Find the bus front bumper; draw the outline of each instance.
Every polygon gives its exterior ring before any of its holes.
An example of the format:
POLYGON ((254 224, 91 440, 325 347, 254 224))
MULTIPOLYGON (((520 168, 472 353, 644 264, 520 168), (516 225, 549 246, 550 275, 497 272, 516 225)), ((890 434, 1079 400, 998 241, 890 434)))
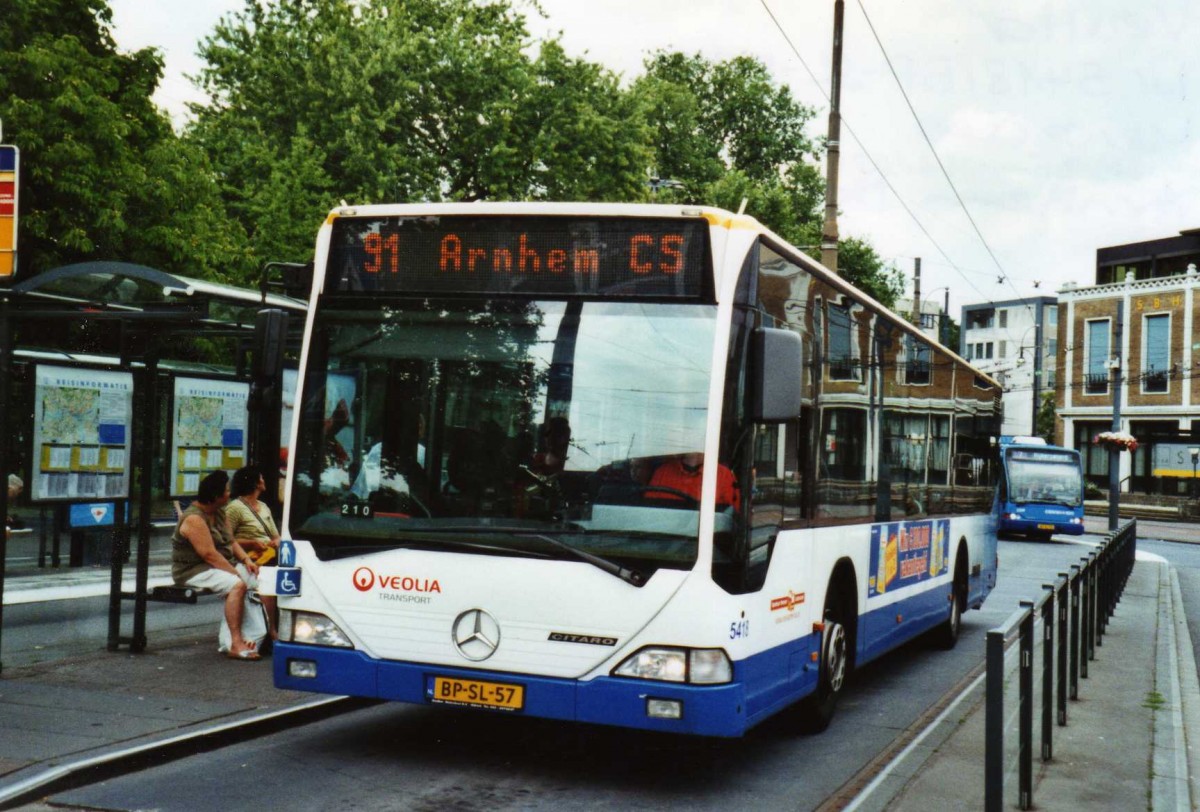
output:
POLYGON ((1004 518, 999 529, 1003 532, 1009 532, 1021 534, 1038 534, 1051 533, 1057 535, 1081 535, 1085 532, 1082 518, 1077 524, 1072 522, 1053 522, 1014 518, 1004 518))
POLYGON ((275 684, 277 688, 423 704, 439 704, 531 716, 685 734, 727 737, 741 736, 748 727, 744 687, 737 682, 720 685, 702 686, 610 677, 601 677, 585 681, 374 659, 357 650, 320 647, 277 642, 273 654, 275 684), (520 688, 520 707, 510 709, 486 707, 478 702, 441 699, 435 695, 435 684, 443 686, 448 679, 465 686, 483 684, 505 686, 504 696, 510 696, 508 688, 520 688), (671 714, 678 710, 678 718, 664 718, 663 714, 671 714))

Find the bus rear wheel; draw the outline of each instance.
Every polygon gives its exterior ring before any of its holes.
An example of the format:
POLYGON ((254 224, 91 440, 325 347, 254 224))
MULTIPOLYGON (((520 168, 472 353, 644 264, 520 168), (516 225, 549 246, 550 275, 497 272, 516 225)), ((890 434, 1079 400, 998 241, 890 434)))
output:
POLYGON ((936 629, 936 642, 939 647, 946 650, 954 648, 960 635, 962 614, 966 607, 968 586, 967 565, 967 554, 965 549, 960 549, 950 596, 950 614, 946 621, 936 629))

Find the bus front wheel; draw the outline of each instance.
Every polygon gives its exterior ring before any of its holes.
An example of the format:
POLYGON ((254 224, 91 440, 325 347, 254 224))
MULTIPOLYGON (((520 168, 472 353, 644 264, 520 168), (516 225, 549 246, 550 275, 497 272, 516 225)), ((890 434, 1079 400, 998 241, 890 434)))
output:
POLYGON ((843 689, 849 668, 849 644, 846 629, 837 616, 827 610, 822 635, 818 666, 818 686, 814 693, 802 701, 800 709, 802 729, 814 733, 824 731, 831 722, 835 712, 837 700, 843 689))

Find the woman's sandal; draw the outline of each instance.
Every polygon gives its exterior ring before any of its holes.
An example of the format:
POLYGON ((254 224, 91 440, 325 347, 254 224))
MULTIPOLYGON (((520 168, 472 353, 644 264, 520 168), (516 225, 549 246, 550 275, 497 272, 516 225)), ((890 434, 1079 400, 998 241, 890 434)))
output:
POLYGON ((239 652, 228 651, 225 656, 231 659, 249 661, 260 660, 261 658, 260 654, 256 651, 252 649, 246 649, 239 652))

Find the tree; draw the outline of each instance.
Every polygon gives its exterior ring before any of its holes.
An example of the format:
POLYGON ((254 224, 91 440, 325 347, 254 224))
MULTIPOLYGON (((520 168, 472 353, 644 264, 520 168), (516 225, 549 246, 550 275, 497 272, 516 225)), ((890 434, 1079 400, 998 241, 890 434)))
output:
POLYGON ((568 57, 556 41, 543 43, 535 59, 527 55, 525 20, 506 3, 468 0, 379 0, 357 4, 344 0, 304 0, 268 5, 248 0, 241 11, 224 19, 200 47, 206 65, 199 79, 209 100, 193 108, 197 119, 187 136, 221 164, 221 194, 247 229, 261 258, 307 260, 318 220, 341 199, 354 203, 492 199, 621 200, 644 197, 645 167, 650 157, 641 107, 621 89, 615 76, 597 65, 568 57))
POLYGON ((116 259, 137 262, 182 274, 215 277, 247 258, 237 226, 224 217, 204 154, 178 141, 165 116, 150 101, 163 69, 160 55, 148 48, 129 55, 118 52, 110 33, 111 14, 105 0, 10 0, 0 32, 0 116, 4 121, 6 138, 21 149, 19 262, 22 276, 88 259, 116 259))
POLYGON ((714 64, 698 55, 659 52, 646 61, 646 74, 635 82, 633 91, 647 108, 654 146, 654 174, 683 184, 673 199, 738 209, 745 198, 748 212, 793 244, 814 244, 819 232, 823 183, 817 163, 820 151, 805 131, 816 111, 797 103, 786 86, 775 83, 763 63, 746 56, 714 64))
MULTIPOLYGON (((775 83, 764 64, 747 56, 713 64, 699 55, 659 52, 646 61, 646 74, 635 83, 633 90, 644 102, 654 134, 654 175, 681 183, 682 189, 663 193, 659 197, 738 210, 745 200, 747 212, 795 245, 812 247, 819 243, 823 214, 824 181, 819 168, 821 149, 806 132, 817 112, 795 100, 787 86, 775 83)), ((843 276, 890 308, 903 292, 904 282, 898 268, 886 266, 867 240, 852 237, 840 240, 839 269, 843 276)))
POLYGON ((905 287, 904 275, 896 266, 886 266, 873 247, 865 239, 850 237, 839 240, 839 250, 838 263, 840 275, 865 292, 889 308, 893 308, 898 298, 903 294, 905 287))
POLYGON ((1036 423, 1033 434, 1042 437, 1050 444, 1055 444, 1057 410, 1055 392, 1051 390, 1042 393, 1036 414, 1036 423))

